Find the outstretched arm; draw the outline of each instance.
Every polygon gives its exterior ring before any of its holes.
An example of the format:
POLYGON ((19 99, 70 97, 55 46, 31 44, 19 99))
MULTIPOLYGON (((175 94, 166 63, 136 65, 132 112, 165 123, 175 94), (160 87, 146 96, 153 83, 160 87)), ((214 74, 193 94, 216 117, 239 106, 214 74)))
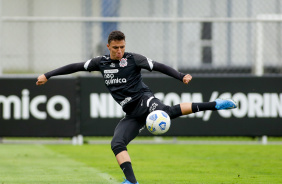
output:
POLYGON ((186 75, 180 72, 179 72, 171 67, 168 66, 158 62, 154 62, 153 66, 153 70, 156 71, 158 71, 164 74, 168 75, 177 79, 181 81, 186 84, 187 84, 192 80, 192 76, 190 74, 186 74, 186 75))
POLYGON ((80 71, 86 71, 84 67, 85 62, 80 62, 82 63, 75 63, 64 66, 54 70, 41 75, 37 78, 36 86, 37 85, 42 85, 46 83, 50 77, 58 75, 63 75, 73 73, 80 71))

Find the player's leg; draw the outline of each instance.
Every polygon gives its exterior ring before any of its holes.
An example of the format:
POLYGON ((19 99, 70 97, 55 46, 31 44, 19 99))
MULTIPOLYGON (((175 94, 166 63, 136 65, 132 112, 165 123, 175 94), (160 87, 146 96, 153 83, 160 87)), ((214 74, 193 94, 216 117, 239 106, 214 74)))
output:
MULTIPOLYGON (((159 99, 154 97, 155 98, 151 98, 147 101, 148 113, 152 112, 156 110, 162 110, 166 112, 170 117, 172 119, 173 119, 182 115, 183 115, 181 108, 181 104, 179 104, 172 106, 168 106, 162 103, 159 99)), ((188 112, 190 107, 188 103, 186 104, 182 104, 186 106, 184 110, 188 112)))
POLYGON ((186 115, 197 112, 208 110, 217 110, 215 106, 216 106, 216 102, 209 102, 197 103, 193 103, 187 102, 189 103, 181 103, 180 106, 182 114, 182 115, 186 115))
POLYGON ((229 100, 216 99, 216 100, 211 102, 191 103, 190 102, 178 104, 179 105, 170 106, 164 105, 159 99, 155 98, 154 98, 150 100, 149 105, 149 112, 151 112, 155 110, 163 110, 168 113, 168 114, 172 120, 173 119, 182 115, 187 115, 192 113, 201 112, 199 111, 214 110, 233 109, 237 107, 236 103, 232 100, 227 99, 229 100))
POLYGON ((237 108, 237 106, 235 102, 233 100, 229 99, 225 100, 221 99, 217 99, 214 101, 210 102, 192 103, 181 103, 180 106, 182 114, 182 115, 186 115, 192 113, 209 110, 217 110, 232 109, 237 108))
POLYGON ((117 126, 115 130, 113 138, 111 142, 111 147, 116 157, 118 163, 123 171, 126 178, 125 184, 128 180, 131 183, 137 183, 136 178, 133 171, 130 157, 127 151, 127 147, 128 143, 132 140, 139 134, 139 130, 143 127, 144 124, 138 122, 138 119, 126 117, 120 121, 117 126))
POLYGON ((216 102, 210 102, 196 103, 192 103, 188 102, 186 103, 181 103, 180 106, 182 114, 183 115, 185 115, 197 112, 208 110, 217 110, 215 106, 216 106, 216 102))

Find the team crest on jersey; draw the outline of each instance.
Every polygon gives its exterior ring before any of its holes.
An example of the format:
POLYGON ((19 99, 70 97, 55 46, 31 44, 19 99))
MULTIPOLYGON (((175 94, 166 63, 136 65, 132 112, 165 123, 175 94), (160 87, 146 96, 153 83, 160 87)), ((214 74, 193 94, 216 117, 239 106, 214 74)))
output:
POLYGON ((127 58, 123 58, 121 59, 120 60, 119 66, 121 67, 123 67, 127 66, 127 58))

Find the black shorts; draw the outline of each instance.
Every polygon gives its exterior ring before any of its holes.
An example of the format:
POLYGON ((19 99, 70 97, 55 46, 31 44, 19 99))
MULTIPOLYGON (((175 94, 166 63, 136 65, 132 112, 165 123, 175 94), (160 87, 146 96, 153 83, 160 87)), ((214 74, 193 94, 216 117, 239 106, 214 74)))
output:
POLYGON ((112 149, 115 154, 116 155, 122 151, 127 150, 126 147, 129 143, 132 140, 144 129, 146 121, 147 115, 151 112, 157 110, 162 110, 166 112, 167 112, 171 119, 173 119, 182 115, 181 111, 180 106, 179 104, 171 107, 164 104, 158 99, 151 95, 145 94, 143 97, 133 104, 129 104, 131 108, 127 108, 125 117, 119 122, 115 129, 113 138, 111 144, 112 149))

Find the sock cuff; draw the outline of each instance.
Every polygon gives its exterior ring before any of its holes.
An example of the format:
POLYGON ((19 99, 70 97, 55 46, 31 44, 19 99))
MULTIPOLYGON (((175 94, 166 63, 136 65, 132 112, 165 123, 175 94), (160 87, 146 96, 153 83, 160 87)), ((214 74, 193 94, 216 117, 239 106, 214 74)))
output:
POLYGON ((201 111, 210 110, 218 110, 215 108, 216 102, 204 102, 202 103, 192 103, 192 111, 193 113, 201 111))
POLYGON ((124 162, 121 164, 120 165, 121 168, 127 165, 132 165, 131 162, 127 161, 125 162, 124 162))

